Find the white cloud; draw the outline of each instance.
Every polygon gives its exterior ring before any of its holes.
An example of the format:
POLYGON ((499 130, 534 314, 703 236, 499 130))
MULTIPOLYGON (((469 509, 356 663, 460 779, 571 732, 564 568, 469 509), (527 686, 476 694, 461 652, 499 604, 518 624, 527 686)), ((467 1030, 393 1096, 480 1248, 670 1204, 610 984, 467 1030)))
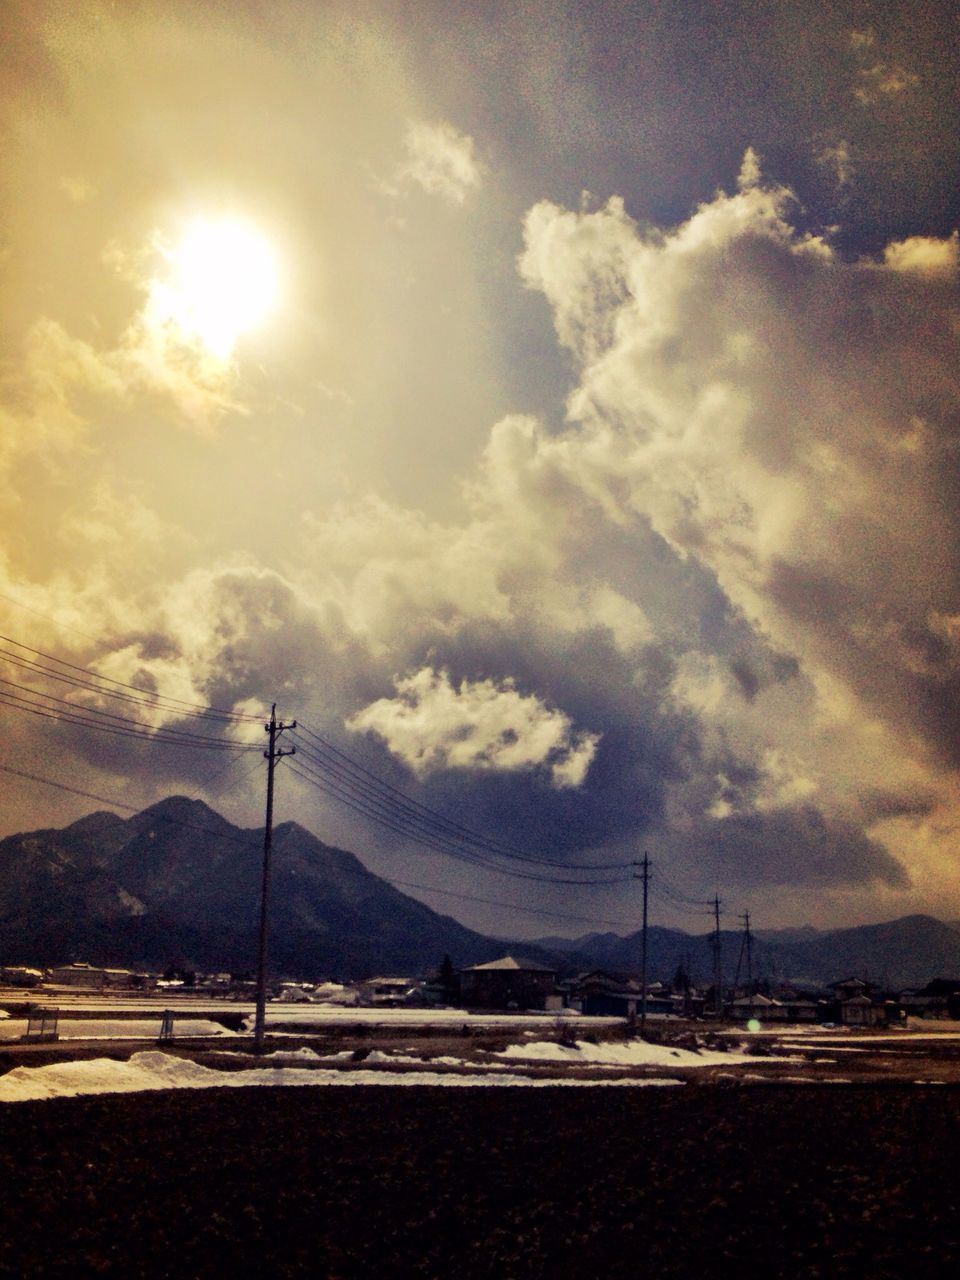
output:
POLYGON ((414 674, 394 680, 397 697, 379 699, 353 716, 346 724, 353 732, 373 732, 420 778, 442 769, 518 771, 548 769, 554 786, 560 788, 581 786, 595 754, 600 735, 575 730, 568 715, 543 703, 536 695, 522 695, 510 679, 499 683, 492 680, 462 681, 455 688, 448 673, 425 667, 414 674))
POLYGON ((930 275, 956 276, 960 260, 960 239, 956 230, 947 238, 915 236, 888 245, 884 251, 884 263, 892 270, 905 273, 909 272, 930 275))
POLYGON ((683 808, 703 814, 717 794, 704 769, 728 778, 731 760, 751 773, 722 811, 766 811, 816 798, 835 814, 856 813, 864 793, 935 790, 952 806, 945 770, 960 758, 953 707, 960 698, 960 643, 942 619, 956 617, 960 524, 956 515, 954 426, 960 400, 956 238, 915 237, 889 247, 882 263, 840 261, 822 239, 793 229, 791 192, 765 181, 748 154, 736 194, 720 194, 671 231, 640 230, 615 199, 596 212, 572 212, 543 201, 528 214, 521 272, 550 301, 559 338, 579 361, 579 381, 568 402, 570 426, 559 434, 513 424, 508 478, 513 493, 580 490, 597 512, 629 529, 647 521, 682 559, 694 558, 713 574, 735 611, 776 650, 797 656, 804 679, 800 701, 775 684, 751 700, 714 654, 678 668, 673 693, 697 720, 703 756, 678 790, 683 808))
POLYGON ((399 180, 414 183, 430 194, 436 194, 455 204, 462 204, 470 193, 480 187, 483 174, 483 166, 477 155, 474 140, 444 120, 433 123, 411 119, 407 124, 404 140, 405 159, 398 172, 399 180))

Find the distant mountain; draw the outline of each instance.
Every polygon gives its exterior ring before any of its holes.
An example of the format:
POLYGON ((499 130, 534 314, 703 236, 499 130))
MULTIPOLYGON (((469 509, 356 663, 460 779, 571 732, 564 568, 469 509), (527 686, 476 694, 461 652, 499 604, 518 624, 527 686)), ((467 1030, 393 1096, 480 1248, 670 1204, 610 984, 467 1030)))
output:
MULTIPOLYGON (((239 829, 201 802, 173 796, 128 819, 98 811, 69 826, 12 836, 0 841, 0 963, 55 963, 77 958, 103 964, 250 971, 255 964, 263 831, 239 829)), ((457 966, 488 960, 510 950, 569 972, 596 968, 637 972, 641 963, 642 934, 593 933, 574 940, 555 937, 514 944, 486 937, 412 899, 367 870, 353 854, 328 846, 300 825, 288 821, 274 828, 270 955, 272 970, 293 977, 356 977, 378 973, 424 973, 436 968, 447 953, 457 966)), ((916 915, 881 924, 821 932, 811 928, 758 931, 753 941, 753 973, 815 986, 855 974, 893 988, 922 985, 936 977, 960 977, 960 929, 927 916, 916 915)), ((652 926, 648 931, 648 975, 668 982, 681 964, 696 982, 710 982, 713 974, 711 936, 652 926)), ((729 984, 738 969, 747 976, 742 935, 729 930, 721 934, 723 976, 729 984)))
POLYGON ((911 915, 893 921, 822 933, 810 939, 761 944, 759 958, 775 972, 799 978, 807 976, 823 981, 855 975, 891 988, 922 985, 936 977, 960 977, 960 932, 928 915, 911 915))
MULTIPOLYGON (((807 925, 799 929, 757 931, 753 937, 752 974, 818 987, 849 976, 858 976, 893 989, 924 984, 936 976, 960 977, 960 930, 926 915, 915 915, 880 924, 820 932, 807 925)), ((689 935, 677 930, 651 927, 648 931, 648 973, 666 981, 682 962, 694 981, 711 982, 713 974, 712 934, 689 935)), ((639 931, 622 938, 614 934, 592 934, 570 941, 568 951, 600 968, 635 971, 640 965, 641 935, 639 931)), ((739 967, 742 979, 747 975, 742 933, 721 931, 722 970, 725 983, 731 983, 739 967)), ((548 940, 538 938, 537 944, 544 947, 548 940)))
MULTIPOLYGON (((128 819, 96 812, 65 828, 12 836, 0 841, 0 962, 49 964, 77 958, 105 964, 163 967, 170 963, 204 969, 244 971, 255 965, 263 831, 238 829, 201 802, 173 796, 128 819)), ((436 968, 447 953, 458 966, 502 955, 504 944, 476 933, 404 894, 370 872, 351 853, 328 846, 298 824, 289 822, 274 827, 270 917, 271 968, 287 975, 353 977, 383 972, 412 974, 436 968)))

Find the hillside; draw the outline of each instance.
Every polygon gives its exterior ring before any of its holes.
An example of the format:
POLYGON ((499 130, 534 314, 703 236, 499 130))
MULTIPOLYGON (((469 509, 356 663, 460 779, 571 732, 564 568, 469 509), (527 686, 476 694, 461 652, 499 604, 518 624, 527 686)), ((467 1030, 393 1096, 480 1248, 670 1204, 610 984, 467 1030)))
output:
MULTIPOLYGON (((68 826, 11 836, 0 842, 0 963, 57 963, 76 958, 117 965, 250 971, 255 963, 263 831, 237 828, 200 801, 173 796, 128 819, 97 811, 68 826)), ((274 971, 293 977, 357 977, 382 972, 421 974, 436 968, 447 953, 458 966, 490 959, 508 950, 555 965, 566 973, 595 968, 638 971, 641 961, 641 934, 593 933, 575 940, 553 937, 516 944, 485 937, 404 894, 366 869, 354 854, 327 845, 297 823, 287 822, 274 828, 270 959, 274 971)), ((810 928, 760 931, 754 938, 753 974, 817 986, 854 974, 893 988, 926 984, 932 977, 960 977, 960 930, 928 916, 915 915, 880 924, 822 932, 810 928)), ((668 982, 681 963, 695 981, 710 982, 713 971, 711 936, 652 926, 648 932, 648 974, 668 982)), ((722 933, 723 977, 730 983, 741 960, 741 934, 722 933)))
MULTIPOLYGON (((960 930, 926 915, 914 915, 883 923, 823 932, 810 928, 761 931, 753 936, 753 973, 775 981, 786 980, 816 987, 853 974, 893 989, 923 984, 938 976, 960 977, 960 930)), ((691 936, 678 930, 651 927, 648 932, 648 972, 666 981, 682 962, 694 981, 711 981, 713 972, 712 933, 691 936)), ((588 935, 566 943, 570 950, 589 957, 598 966, 615 970, 635 970, 640 966, 641 936, 639 931, 624 937, 609 933, 588 935)), ((742 977, 746 976, 746 963, 741 954, 742 934, 722 930, 721 937, 724 982, 732 982, 739 963, 742 977)), ((556 945, 558 939, 538 939, 538 946, 556 945)))
MULTIPOLYGON (((96 812, 65 828, 12 836, 0 841, 0 960, 7 963, 57 963, 74 957, 121 965, 165 966, 170 963, 207 969, 250 970, 255 962, 263 831, 238 829, 201 802, 173 796, 128 819, 96 812)), ((489 959, 503 951, 503 944, 481 936, 402 893, 371 873, 351 853, 328 846, 298 824, 287 822, 274 828, 270 951, 273 968, 291 976, 356 976, 378 972, 422 972, 436 967, 447 953, 458 965, 489 959)))

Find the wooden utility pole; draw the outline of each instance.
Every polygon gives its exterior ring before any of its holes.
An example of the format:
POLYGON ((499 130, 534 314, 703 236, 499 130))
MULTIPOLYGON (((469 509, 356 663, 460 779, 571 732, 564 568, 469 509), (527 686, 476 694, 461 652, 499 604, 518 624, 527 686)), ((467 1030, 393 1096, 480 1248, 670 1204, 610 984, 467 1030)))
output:
POLYGON ((722 1017, 723 1006, 722 983, 721 939, 720 926, 720 898, 715 894, 714 905, 715 926, 714 941, 714 972, 715 994, 715 1009, 718 1020, 722 1017))
POLYGON ((752 983, 752 936, 750 928, 750 915, 748 911, 740 917, 744 923, 744 931, 742 939, 735 980, 735 987, 739 986, 740 973, 744 955, 746 958, 747 984, 748 994, 754 994, 750 990, 752 983))
POLYGON ((644 852, 641 874, 637 877, 643 881, 642 938, 641 965, 641 1000, 640 1033, 642 1039, 645 1034, 647 1010, 647 956, 648 934, 648 900, 649 878, 649 855, 644 852))
POLYGON ((262 1052, 264 1048, 265 1026, 267 939, 270 869, 272 844, 274 777, 276 762, 283 756, 295 754, 295 747, 284 750, 275 746, 279 735, 287 729, 295 729, 298 722, 278 723, 276 719, 276 704, 272 704, 270 722, 263 727, 269 735, 269 747, 264 756, 268 761, 265 823, 260 907, 254 1047, 255 1052, 262 1052))

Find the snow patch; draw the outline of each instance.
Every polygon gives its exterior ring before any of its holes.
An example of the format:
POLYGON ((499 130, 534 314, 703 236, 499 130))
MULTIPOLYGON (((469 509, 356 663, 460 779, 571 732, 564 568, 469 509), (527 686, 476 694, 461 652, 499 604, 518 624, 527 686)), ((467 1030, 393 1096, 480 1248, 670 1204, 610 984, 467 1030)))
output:
POLYGON ((275 1067, 223 1072, 157 1050, 138 1053, 125 1063, 106 1059, 61 1063, 35 1068, 18 1067, 0 1078, 0 1103, 108 1093, 124 1093, 166 1089, 179 1089, 296 1086, 355 1086, 359 1085, 481 1087, 613 1087, 678 1086, 683 1082, 673 1079, 640 1080, 623 1078, 600 1083, 575 1080, 534 1080, 518 1075, 468 1076, 437 1072, 399 1073, 358 1070, 346 1072, 294 1067, 275 1067))
MULTIPOLYGON (((654 1044, 640 1040, 633 1040, 628 1042, 595 1044, 579 1040, 574 1047, 554 1042, 537 1042, 511 1045, 494 1056, 515 1060, 555 1063, 570 1065, 606 1065, 624 1067, 689 1067, 730 1066, 742 1063, 756 1064, 756 1057, 736 1051, 690 1050, 667 1045, 654 1044)), ((764 1062, 781 1062, 789 1059, 772 1056, 764 1057, 764 1062)))

